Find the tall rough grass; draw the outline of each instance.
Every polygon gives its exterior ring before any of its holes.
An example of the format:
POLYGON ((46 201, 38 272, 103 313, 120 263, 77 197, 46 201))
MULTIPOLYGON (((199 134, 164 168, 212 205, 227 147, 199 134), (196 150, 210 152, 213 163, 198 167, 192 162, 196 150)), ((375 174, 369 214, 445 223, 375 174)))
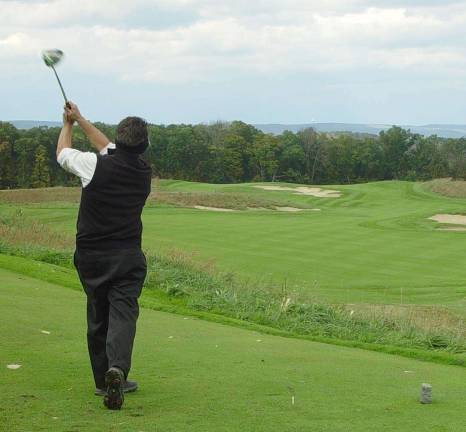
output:
MULTIPOLYGON (((184 207, 204 206, 209 207, 234 209, 235 210, 245 210, 249 208, 257 208, 272 209, 283 206, 296 206, 296 204, 284 197, 279 200, 256 195, 248 193, 229 193, 227 194, 219 192, 189 192, 169 191, 163 190, 159 183, 155 182, 155 186, 148 200, 149 204, 160 203, 184 207)), ((52 188, 24 189, 6 190, 0 190, 0 203, 17 205, 28 204, 77 203, 80 199, 81 189, 76 187, 54 187, 52 188)), ((300 205, 304 208, 310 208, 306 205, 300 205)))
POLYGON ((445 178, 443 179, 437 179, 430 181, 424 183, 424 187, 429 190, 438 194, 454 198, 466 198, 466 181, 462 180, 454 180, 450 178, 445 178))
POLYGON ((292 205, 286 201, 280 201, 268 199, 261 197, 257 197, 250 194, 234 193, 198 192, 193 193, 179 192, 153 191, 148 200, 178 206, 187 207, 202 206, 218 208, 225 208, 237 210, 246 210, 250 208, 269 209, 274 209, 281 206, 292 205))
POLYGON ((0 190, 0 203, 13 204, 31 204, 56 202, 79 203, 81 193, 81 189, 77 187, 51 187, 49 188, 4 190, 0 190))
POLYGON ((161 289, 170 296, 184 299, 189 308, 208 311, 284 330, 301 335, 308 335, 388 345, 435 350, 443 350, 455 353, 466 352, 466 330, 464 322, 460 319, 449 321, 450 325, 436 326, 435 316, 438 311, 432 308, 432 325, 419 324, 414 307, 408 315, 394 314, 392 310, 375 307, 370 311, 356 311, 344 305, 333 305, 315 301, 311 298, 288 290, 286 286, 279 286, 258 281, 243 281, 231 273, 221 274, 209 267, 199 268, 197 263, 188 255, 180 253, 172 253, 162 257, 149 257, 149 277, 146 284, 149 289, 161 289))
POLYGON ((48 226, 35 220, 24 217, 20 209, 13 213, 0 216, 0 253, 24 256, 37 260, 60 265, 70 265, 70 250, 72 250, 74 242, 74 237, 52 229, 48 226))
MULTIPOLYGON (((231 273, 219 273, 211 261, 200 265, 192 255, 176 251, 161 255, 148 255, 148 274, 145 285, 147 292, 162 292, 174 302, 180 303, 193 310, 206 311, 287 331, 299 335, 306 335, 376 344, 458 353, 466 353, 466 330, 464 321, 445 310, 435 307, 396 306, 346 305, 326 304, 302 293, 293 291, 286 284, 278 285, 271 281, 245 280, 231 273)), ((63 266, 71 266, 73 238, 55 231, 49 227, 24 217, 21 212, 0 218, 0 253, 13 254, 63 266)))

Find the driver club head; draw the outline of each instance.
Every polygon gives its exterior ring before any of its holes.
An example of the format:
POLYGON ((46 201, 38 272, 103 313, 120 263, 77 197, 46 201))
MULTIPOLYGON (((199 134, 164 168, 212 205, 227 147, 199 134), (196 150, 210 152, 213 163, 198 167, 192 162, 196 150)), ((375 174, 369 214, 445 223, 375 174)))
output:
POLYGON ((49 50, 44 50, 42 53, 42 57, 45 63, 48 67, 52 67, 59 63, 63 57, 64 55, 63 51, 62 51, 58 49, 51 49, 49 50))
POLYGON ((66 105, 69 106, 69 103, 64 90, 61 82, 55 69, 55 65, 60 62, 64 55, 63 51, 56 49, 51 49, 49 50, 44 50, 42 53, 42 57, 45 64, 52 69, 55 75, 61 90, 66 105))

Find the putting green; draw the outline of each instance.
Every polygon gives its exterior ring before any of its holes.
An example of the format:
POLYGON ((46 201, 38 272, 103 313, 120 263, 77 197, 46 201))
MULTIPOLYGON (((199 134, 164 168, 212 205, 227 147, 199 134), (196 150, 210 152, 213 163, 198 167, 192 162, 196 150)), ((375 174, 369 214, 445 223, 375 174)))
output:
POLYGON ((135 349, 132 377, 140 381, 141 391, 128 396, 122 412, 111 412, 104 409, 100 399, 94 396, 85 343, 85 301, 82 293, 0 269, 0 380, 1 384, 0 427, 1 431, 170 431, 278 431, 404 431, 463 431, 466 399, 466 369, 458 367, 433 364, 371 352, 267 335, 181 316, 142 309, 135 349), (433 384, 435 404, 423 407, 417 400, 422 381, 433 384), (14 370, 7 369, 7 364, 20 364, 21 368, 14 370))

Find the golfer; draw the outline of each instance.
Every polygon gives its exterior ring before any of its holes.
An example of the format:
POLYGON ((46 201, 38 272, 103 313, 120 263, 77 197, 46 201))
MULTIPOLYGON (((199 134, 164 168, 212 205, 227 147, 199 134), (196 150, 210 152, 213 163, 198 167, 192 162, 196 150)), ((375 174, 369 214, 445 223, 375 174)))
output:
POLYGON ((74 263, 87 298, 87 335, 89 355, 96 387, 95 394, 104 396, 104 405, 110 409, 120 409, 124 400, 124 393, 137 390, 137 383, 127 380, 130 369, 133 344, 139 312, 138 301, 146 274, 146 260, 141 248, 141 238, 142 230, 141 213, 150 191, 151 183, 151 168, 139 157, 148 147, 147 123, 139 117, 128 117, 121 121, 117 127, 115 144, 111 143, 107 137, 83 117, 75 104, 71 103, 64 107, 63 126, 57 144, 57 160, 63 169, 79 177, 83 186, 77 224, 76 247, 74 263), (78 123, 98 153, 80 151, 72 148, 72 129, 74 121, 78 123))

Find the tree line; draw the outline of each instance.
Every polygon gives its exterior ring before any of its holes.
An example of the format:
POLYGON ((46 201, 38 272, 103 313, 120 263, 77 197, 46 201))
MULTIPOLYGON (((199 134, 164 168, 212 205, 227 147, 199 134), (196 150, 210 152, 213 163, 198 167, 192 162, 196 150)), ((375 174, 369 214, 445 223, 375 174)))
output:
MULTIPOLYGON (((155 177, 214 183, 233 183, 257 181, 282 181, 309 184, 338 184, 397 179, 412 180, 425 180, 442 177, 466 179, 466 139, 447 139, 434 136, 425 137, 395 126, 377 135, 342 133, 319 133, 310 128, 294 133, 287 130, 280 135, 265 134, 251 125, 238 121, 229 123, 219 122, 207 125, 149 125, 150 145, 144 157, 152 167, 155 177)), ((64 185, 79 185, 78 180, 61 169, 56 162, 55 150, 60 128, 43 127, 21 130, 6 122, 0 122, 0 188, 22 188, 64 185)), ((79 128, 75 127, 73 133, 73 147, 83 150, 91 150, 90 143, 79 128)), ((95 123, 112 140, 115 135, 115 126, 95 123)))

